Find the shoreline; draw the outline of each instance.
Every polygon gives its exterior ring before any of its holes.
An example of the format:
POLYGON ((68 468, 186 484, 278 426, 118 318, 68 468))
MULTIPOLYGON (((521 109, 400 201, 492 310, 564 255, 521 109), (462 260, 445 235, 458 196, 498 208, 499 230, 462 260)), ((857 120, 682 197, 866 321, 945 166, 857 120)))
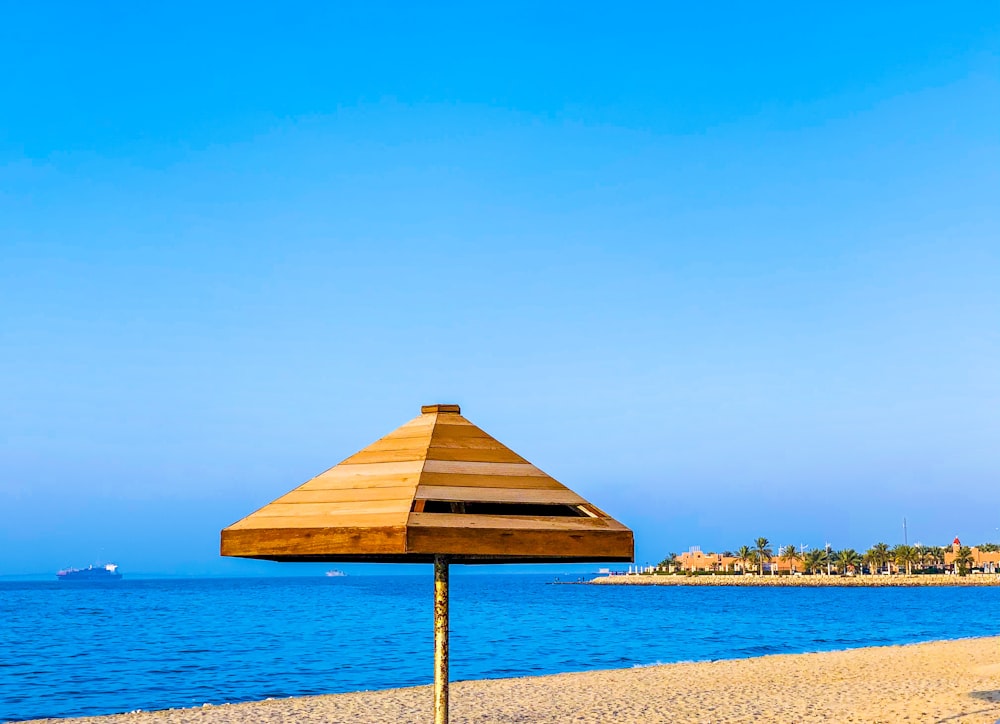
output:
POLYGON ((920 575, 863 575, 853 576, 821 575, 797 576, 743 575, 718 575, 704 574, 691 576, 675 574, 628 574, 611 576, 600 576, 587 581, 587 585, 706 586, 811 587, 981 587, 1000 586, 1000 574, 986 574, 962 576, 940 574, 920 575))
MULTIPOLYGON (((1000 636, 798 654, 778 654, 753 658, 669 664, 535 677, 452 682, 452 723, 529 722, 635 723, 658 722, 732 724, 747 722, 886 724, 903 721, 995 724, 1000 718, 1000 636)), ((338 724, 342 723, 425 722, 431 719, 431 686, 281 699, 82 718, 32 720, 36 724, 235 724, 295 722, 338 724)))

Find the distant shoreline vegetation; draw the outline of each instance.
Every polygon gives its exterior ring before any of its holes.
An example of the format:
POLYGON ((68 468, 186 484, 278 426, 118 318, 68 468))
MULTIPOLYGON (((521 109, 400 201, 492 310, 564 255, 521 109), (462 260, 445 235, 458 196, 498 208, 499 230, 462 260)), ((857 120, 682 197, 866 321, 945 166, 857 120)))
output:
POLYGON ((705 575, 779 577, 806 577, 953 576, 964 577, 970 574, 1000 574, 1000 544, 984 543, 977 546, 964 546, 957 537, 950 546, 930 546, 901 544, 891 547, 883 542, 877 543, 862 553, 850 548, 839 550, 827 546, 811 550, 806 546, 787 545, 775 549, 767 538, 760 537, 748 546, 743 546, 735 551, 712 552, 704 553, 696 546, 681 554, 671 553, 655 566, 630 568, 628 573, 635 575, 692 577, 705 575))
POLYGON ((590 580, 588 584, 612 585, 768 587, 790 587, 813 588, 836 587, 895 588, 930 587, 1000 587, 1000 574, 986 574, 963 576, 946 574, 900 575, 769 575, 713 573, 702 573, 687 575, 634 573, 602 576, 590 580))

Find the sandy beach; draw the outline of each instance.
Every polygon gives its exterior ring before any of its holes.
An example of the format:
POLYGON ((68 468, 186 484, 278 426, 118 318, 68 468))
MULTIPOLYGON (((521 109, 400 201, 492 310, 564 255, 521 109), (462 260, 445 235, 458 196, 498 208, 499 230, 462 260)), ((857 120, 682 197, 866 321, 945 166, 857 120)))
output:
MULTIPOLYGON (((452 684, 452 722, 485 724, 519 722, 641 723, 838 722, 846 724, 912 722, 950 724, 995 724, 1000 721, 1000 636, 833 652, 772 656, 750 659, 678 664, 529 678, 459 682, 452 684)), ((237 724, 290 722, 343 723, 426 722, 432 720, 430 687, 412 688, 311 697, 88 718, 35 721, 105 724, 237 724)))

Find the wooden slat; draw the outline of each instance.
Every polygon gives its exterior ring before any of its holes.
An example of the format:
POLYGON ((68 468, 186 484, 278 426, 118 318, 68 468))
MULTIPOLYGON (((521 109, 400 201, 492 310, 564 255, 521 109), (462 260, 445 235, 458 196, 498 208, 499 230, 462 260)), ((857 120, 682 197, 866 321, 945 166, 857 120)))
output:
POLYGON ((427 429, 418 433, 403 435, 394 433, 386 436, 375 441, 369 445, 364 447, 363 450, 389 449, 398 449, 408 447, 416 447, 425 446, 429 444, 431 437, 431 430, 427 429))
POLYGON ((388 436, 377 441, 367 446, 360 451, 397 450, 411 449, 416 450, 425 449, 430 443, 430 434, 425 434, 420 436, 408 437, 388 436))
POLYGON ((509 488, 461 487, 422 485, 416 488, 415 500, 461 501, 474 502, 504 502, 577 505, 587 502, 567 488, 555 489, 515 489, 509 488))
POLYGON ((579 560, 616 558, 623 560, 633 560, 633 539, 631 531, 625 530, 576 531, 566 530, 533 530, 515 531, 504 529, 471 530, 467 528, 456 528, 444 529, 429 527, 411 526, 407 531, 407 552, 414 554, 432 553, 475 556, 515 556, 564 557, 579 560))
POLYGON ((438 414, 435 419, 435 423, 438 425, 456 425, 475 426, 461 414, 438 414))
POLYGON ((375 450, 365 449, 342 461, 341 465, 349 465, 409 461, 423 461, 427 455, 427 447, 423 446, 418 448, 391 450, 375 450))
POLYGON ((408 445, 425 445, 430 439, 430 430, 414 430, 401 434, 395 433, 381 437, 370 445, 367 445, 360 449, 365 450, 371 447, 402 447, 408 445))
POLYGON ((374 444, 395 440, 402 441, 425 440, 429 438, 433 428, 423 428, 399 429, 390 434, 376 440, 374 444))
POLYGON ((333 519, 330 524, 343 525, 352 524, 342 518, 362 515, 409 512, 412 504, 412 496, 402 499, 328 502, 276 503, 269 504, 251 515, 258 517, 302 517, 327 516, 333 519))
POLYGON ((440 419, 434 430, 434 435, 442 438, 451 439, 478 439, 482 438, 486 439, 495 440, 495 438, 487 432, 464 419, 459 425, 450 420, 440 419))
POLYGON ((432 441, 436 440, 443 441, 456 441, 467 440, 471 441, 482 440, 496 440, 482 430, 472 425, 444 425, 438 424, 434 429, 432 437, 432 441))
POLYGON ((321 479, 330 480, 347 480, 367 478, 371 479, 416 473, 420 473, 423 467, 423 461, 397 461, 395 462, 385 462, 348 465, 338 465, 317 476, 313 480, 321 479))
POLYGON ((607 530, 629 530, 620 523, 609 518, 520 516, 502 516, 443 513, 420 513, 410 512, 407 523, 409 527, 429 527, 441 529, 450 528, 465 528, 471 531, 486 529, 510 530, 519 533, 526 530, 564 530, 584 532, 607 530))
POLYGON ((499 475, 471 475, 447 473, 424 472, 419 478, 421 485, 440 485, 452 487, 505 487, 515 489, 566 489, 562 484, 550 477, 539 477, 529 476, 511 477, 499 475))
POLYGON ((227 530, 261 529, 338 528, 390 527, 405 525, 408 513, 377 513, 375 514, 362 514, 347 516, 306 516, 276 517, 252 515, 230 526, 227 530))
POLYGON ((420 437, 429 435, 436 425, 433 416, 420 416, 401 426, 379 439, 382 440, 393 437, 401 438, 420 437))
POLYGON ((298 488, 275 500, 272 504, 279 503, 317 503, 324 502, 389 500, 412 499, 416 489, 414 485, 374 488, 370 487, 360 488, 345 488, 310 490, 298 488))
POLYGON ((434 415, 420 415, 403 424, 395 429, 390 435, 401 431, 422 428, 433 428, 436 424, 437 421, 434 415))
POLYGON ((501 443, 490 437, 471 437, 455 438, 440 436, 435 437, 437 438, 432 438, 429 443, 433 448, 484 449, 509 450, 509 448, 501 443))
POLYGON ((406 486, 415 487, 421 478, 420 473, 416 472, 404 475, 394 475, 382 477, 333 478, 317 477, 300 486, 295 490, 344 490, 374 488, 401 487, 406 486))
POLYGON ((221 536, 221 554, 225 556, 257 557, 308 556, 367 553, 373 555, 402 553, 405 549, 406 539, 405 528, 401 526, 384 526, 380 527, 331 529, 323 528, 288 530, 224 529, 221 536))
POLYGON ((433 430, 428 453, 428 459, 439 460, 515 463, 528 464, 527 460, 467 421, 462 419, 460 424, 448 424, 454 421, 442 418, 433 430))
POLYGON ((499 476, 524 477, 548 477, 547 474, 530 464, 512 463, 471 462, 427 460, 423 466, 423 472, 428 473, 442 473, 499 476))
POLYGON ((432 447, 426 450, 426 460, 448 461, 481 462, 490 462, 520 464, 529 463, 525 459, 509 450, 503 449, 461 448, 452 447, 448 448, 432 447))

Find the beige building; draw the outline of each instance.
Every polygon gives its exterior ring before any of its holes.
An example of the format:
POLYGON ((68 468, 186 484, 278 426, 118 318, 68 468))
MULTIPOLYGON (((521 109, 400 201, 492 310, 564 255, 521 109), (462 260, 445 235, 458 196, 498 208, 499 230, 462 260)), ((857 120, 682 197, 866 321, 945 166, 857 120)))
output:
MULTIPOLYGON (((973 562, 971 567, 975 570, 980 570, 985 573, 1000 573, 1000 551, 995 551, 991 552, 981 551, 978 547, 972 546, 971 550, 973 562)), ((960 540, 956 537, 953 542, 950 550, 946 550, 944 557, 945 567, 954 570, 954 562, 961 544, 960 540)))
MULTIPOLYGON (((698 547, 693 547, 688 551, 681 554, 677 558, 679 570, 684 572, 705 573, 713 572, 724 573, 757 573, 757 560, 753 558, 744 565, 737 557, 720 553, 704 552, 698 547)), ((973 563, 971 569, 985 573, 1000 573, 1000 551, 983 551, 976 547, 971 547, 973 563)), ((764 563, 764 573, 788 574, 790 570, 789 562, 776 555, 764 563)), ((953 542, 951 548, 945 550, 944 560, 945 570, 954 570, 954 561, 961 544, 957 537, 953 542)), ((800 561, 793 561, 794 573, 804 573, 804 564, 800 561)), ((891 561, 888 565, 889 570, 899 573, 898 567, 891 561)))
POLYGON ((715 553, 704 553, 697 547, 693 547, 688 551, 682 553, 678 558, 681 570, 689 572, 730 572, 738 569, 739 562, 734 558, 715 553))
MULTIPOLYGON (((739 558, 718 553, 705 553, 698 547, 693 547, 688 551, 681 553, 678 557, 680 571, 691 572, 757 573, 757 560, 753 558, 744 564, 739 558)), ((789 562, 778 557, 773 557, 764 563, 764 573, 788 574, 790 570, 789 562)), ((794 561, 794 571, 800 573, 804 571, 804 567, 800 561, 794 561)))

